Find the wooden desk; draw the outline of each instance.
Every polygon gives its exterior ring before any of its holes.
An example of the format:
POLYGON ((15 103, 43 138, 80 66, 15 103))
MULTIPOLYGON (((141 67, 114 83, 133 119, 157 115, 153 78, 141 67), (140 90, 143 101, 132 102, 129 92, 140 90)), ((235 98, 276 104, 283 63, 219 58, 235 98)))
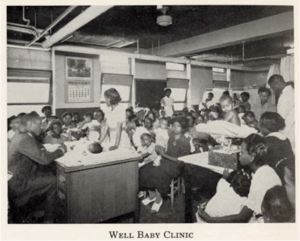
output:
POLYGON ((57 182, 58 204, 57 208, 58 218, 58 222, 63 223, 95 223, 100 222, 132 212, 136 213, 134 222, 138 222, 139 218, 138 185, 138 161, 141 159, 139 158, 125 160, 86 166, 67 167, 60 163, 57 163, 57 182))

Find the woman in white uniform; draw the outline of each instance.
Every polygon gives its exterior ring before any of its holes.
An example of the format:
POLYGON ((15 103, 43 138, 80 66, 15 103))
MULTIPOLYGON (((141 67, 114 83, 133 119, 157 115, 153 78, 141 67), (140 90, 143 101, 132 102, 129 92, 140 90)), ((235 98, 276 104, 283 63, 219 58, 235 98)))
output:
POLYGON ((161 99, 161 104, 163 108, 164 106, 165 113, 165 117, 172 117, 173 113, 174 113, 174 109, 173 105, 174 99, 170 97, 171 93, 171 89, 167 88, 164 92, 165 94, 164 98, 161 99))
POLYGON ((111 107, 111 110, 106 113, 106 122, 108 126, 109 127, 105 129, 105 133, 103 133, 104 137, 109 133, 110 137, 110 139, 109 143, 105 143, 105 145, 109 145, 108 149, 110 150, 114 150, 120 148, 124 149, 124 148, 128 149, 132 148, 129 137, 125 131, 126 113, 126 108, 118 104, 121 102, 121 98, 118 91, 116 89, 112 88, 107 90, 106 90, 104 94, 105 99, 107 107, 111 107))

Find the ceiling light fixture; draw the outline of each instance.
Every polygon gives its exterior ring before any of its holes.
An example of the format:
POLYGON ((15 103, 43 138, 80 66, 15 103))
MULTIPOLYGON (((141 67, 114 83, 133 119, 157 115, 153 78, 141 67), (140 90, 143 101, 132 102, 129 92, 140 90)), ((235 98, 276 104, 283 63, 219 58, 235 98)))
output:
POLYGON ((168 15, 166 15, 166 13, 168 9, 168 7, 163 6, 159 5, 161 6, 157 6, 157 9, 161 11, 164 14, 162 15, 157 17, 157 24, 161 26, 168 26, 172 24, 172 17, 168 15))

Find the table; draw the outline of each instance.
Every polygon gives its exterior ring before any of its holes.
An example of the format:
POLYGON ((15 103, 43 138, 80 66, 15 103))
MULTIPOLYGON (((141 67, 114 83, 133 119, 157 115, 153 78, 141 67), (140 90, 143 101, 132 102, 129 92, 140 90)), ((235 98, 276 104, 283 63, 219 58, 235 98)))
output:
POLYGON ((134 213, 134 222, 139 222, 138 180, 138 163, 141 159, 141 156, 123 160, 111 161, 104 163, 83 166, 67 166, 57 160, 57 186, 58 204, 57 208, 58 218, 58 222, 63 223, 95 223, 100 222, 129 213, 134 213))
MULTIPOLYGON (((209 164, 209 152, 202 152, 204 153, 194 154, 190 155, 178 158, 178 159, 186 164, 184 173, 185 191, 185 223, 192 223, 193 221, 194 214, 192 202, 192 188, 195 187, 195 183, 205 182, 204 185, 210 185, 215 188, 217 185, 217 183, 222 176, 224 169, 223 167, 214 166, 209 164), (204 178, 200 174, 206 174, 204 178)), ((231 168, 229 171, 233 171, 231 168)))

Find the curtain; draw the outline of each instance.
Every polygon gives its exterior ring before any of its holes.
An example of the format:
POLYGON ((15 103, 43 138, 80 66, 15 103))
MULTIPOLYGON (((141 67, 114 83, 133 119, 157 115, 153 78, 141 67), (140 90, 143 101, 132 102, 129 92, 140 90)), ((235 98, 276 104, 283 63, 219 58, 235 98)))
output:
POLYGON ((269 87, 268 82, 269 78, 273 75, 276 74, 280 74, 280 68, 279 64, 272 64, 270 67, 267 77, 266 82, 267 87, 269 87))
POLYGON ((285 82, 294 81, 294 56, 286 56, 281 58, 280 67, 280 73, 283 78, 284 78, 285 82))

